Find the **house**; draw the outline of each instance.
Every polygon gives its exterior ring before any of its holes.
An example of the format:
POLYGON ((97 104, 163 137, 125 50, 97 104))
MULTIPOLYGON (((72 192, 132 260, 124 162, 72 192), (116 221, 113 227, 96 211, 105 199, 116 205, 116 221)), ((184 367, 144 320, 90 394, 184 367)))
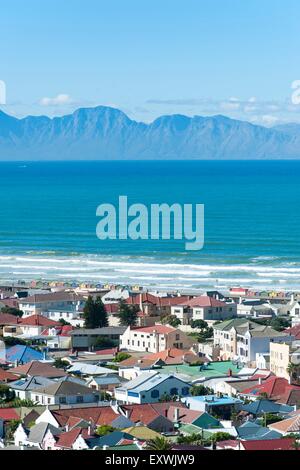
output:
POLYGON ((74 362, 68 369, 68 373, 78 374, 89 377, 90 376, 98 376, 110 374, 117 374, 117 371, 104 367, 91 364, 87 364, 83 362, 74 362))
POLYGON ((294 410, 294 407, 285 404, 281 404, 267 399, 258 399, 248 404, 244 404, 241 408, 241 410, 250 414, 255 417, 259 417, 268 413, 279 415, 286 415, 294 410))
POLYGON ((11 347, 6 350, 6 361, 10 363, 17 364, 25 364, 34 360, 40 361, 39 360, 44 360, 44 354, 41 352, 28 346, 22 345, 16 345, 11 347))
POLYGON ((300 342, 295 341, 295 342, 275 342, 270 343, 270 369, 276 376, 284 378, 288 380, 290 379, 290 373, 288 372, 289 364, 291 363, 299 367, 298 373, 295 369, 295 371, 299 377, 300 371, 300 342))
POLYGON ((9 370, 14 374, 20 376, 34 377, 36 376, 45 377, 51 379, 55 379, 67 376, 66 372, 63 370, 55 367, 46 362, 36 361, 30 361, 25 364, 15 367, 9 370))
POLYGON ((252 299, 248 299, 242 301, 237 304, 237 317, 244 316, 256 318, 272 318, 274 315, 274 311, 270 303, 259 299, 250 300, 252 299))
POLYGON ((166 325, 155 325, 150 327, 128 327, 120 337, 120 349, 125 350, 135 351, 156 353, 174 348, 179 349, 188 349, 192 346, 193 342, 187 335, 180 330, 166 325))
POLYGON ((61 405, 66 404, 68 405, 84 403, 97 403, 99 400, 99 393, 86 386, 80 384, 67 377, 58 382, 53 383, 49 385, 35 390, 31 395, 31 399, 36 402, 43 405, 61 405))
POLYGON ((300 434, 300 416, 296 414, 296 416, 291 417, 278 422, 273 423, 268 426, 271 430, 278 432, 284 436, 285 436, 292 433, 299 434, 300 434))
POLYGON ((60 328, 61 324, 46 317, 40 314, 35 314, 30 316, 22 317, 21 322, 19 326, 24 336, 32 337, 41 335, 45 329, 50 327, 55 328, 55 327, 60 328))
POLYGON ((105 327, 101 328, 89 329, 82 328, 73 330, 70 334, 72 338, 72 348, 77 351, 90 350, 94 349, 97 339, 100 337, 110 340, 117 346, 119 345, 120 338, 126 330, 126 327, 105 327))
POLYGON ((88 429, 83 429, 79 427, 74 427, 72 430, 60 433, 57 437, 55 444, 51 448, 49 444, 49 449, 54 450, 54 449, 69 450, 87 450, 89 447, 86 441, 88 439, 95 435, 94 434, 90 434, 88 429))
POLYGON ((244 390, 241 394, 242 395, 253 400, 260 396, 264 396, 271 400, 277 401, 279 403, 288 405, 292 406, 298 404, 300 399, 300 386, 291 384, 290 385, 289 381, 283 378, 271 376, 265 380, 260 384, 250 387, 244 390))
POLYGON ((53 380, 51 380, 45 377, 36 376, 25 378, 21 378, 9 384, 9 386, 15 393, 17 398, 24 400, 30 400, 34 391, 42 387, 46 387, 53 384, 53 380))
POLYGON ((161 434, 151 429, 146 426, 132 426, 128 428, 125 428, 123 431, 128 434, 132 436, 140 441, 148 441, 152 439, 154 439, 158 437, 161 437, 161 434))
POLYGON ((232 397, 212 395, 207 395, 203 396, 198 396, 182 398, 181 400, 192 410, 202 411, 214 416, 215 417, 217 416, 223 419, 229 419, 233 411, 238 411, 241 409, 242 401, 236 398, 232 397))
MULTIPOLYGON (((35 294, 31 296, 23 298, 19 300, 19 309, 23 311, 25 317, 42 314, 50 318, 57 319, 63 318, 65 313, 76 314, 82 311, 85 304, 85 299, 81 296, 73 292, 60 291, 62 292, 51 292, 40 294, 35 294)), ((70 319, 72 317, 66 317, 65 320, 70 319)))
POLYGON ((209 321, 224 320, 228 318, 236 317, 237 313, 237 305, 233 302, 228 302, 228 303, 207 295, 203 295, 185 301, 176 305, 171 307, 171 314, 176 316, 180 320, 182 325, 187 325, 191 323, 191 321, 200 320, 209 321))
POLYGON ((50 447, 45 443, 51 438, 55 440, 54 438, 59 435, 62 431, 58 428, 50 424, 42 422, 34 425, 28 430, 20 423, 14 434, 14 442, 16 446, 31 446, 29 447, 37 446, 42 449, 46 449, 50 447))
POLYGON ((269 346, 271 341, 279 340, 282 341, 289 341, 290 337, 284 332, 279 332, 268 326, 263 325, 244 319, 234 319, 222 322, 213 326, 214 334, 214 345, 220 347, 220 357, 223 359, 230 359, 237 360, 243 363, 251 363, 255 364, 256 354, 269 353, 269 346))
POLYGON ((115 388, 115 399, 123 403, 150 403, 159 401, 160 398, 165 395, 172 396, 180 395, 187 396, 189 392, 190 386, 189 384, 178 377, 170 374, 160 374, 159 372, 151 371, 152 372, 143 373, 136 378, 123 385, 120 387, 115 388))
POLYGON ((119 378, 117 374, 105 374, 100 376, 92 377, 87 381, 87 386, 95 390, 102 392, 113 392, 115 387, 121 386, 122 382, 120 378, 119 378))
POLYGON ((239 439, 248 440, 262 440, 278 439, 282 436, 279 432, 271 430, 267 427, 264 427, 256 423, 251 421, 247 421, 240 426, 236 428, 239 439))

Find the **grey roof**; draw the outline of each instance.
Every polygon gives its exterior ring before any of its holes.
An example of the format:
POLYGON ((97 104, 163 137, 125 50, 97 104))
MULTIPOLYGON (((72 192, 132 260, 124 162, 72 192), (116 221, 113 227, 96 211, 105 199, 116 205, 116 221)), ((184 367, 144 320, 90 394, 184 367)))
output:
POLYGON ((94 381, 92 382, 96 382, 99 385, 111 385, 115 384, 118 385, 122 382, 118 375, 109 374, 105 374, 105 375, 99 377, 95 377, 90 380, 89 382, 94 381))
POLYGON ((295 407, 289 405, 281 404, 265 399, 261 399, 263 400, 257 400, 249 404, 243 405, 241 409, 254 415, 259 415, 265 413, 289 413, 293 411, 295 407))
POLYGON ((133 426, 133 428, 136 424, 129 419, 122 415, 121 415, 111 422, 111 426, 118 429, 123 429, 128 428, 133 426))
POLYGON ((30 430, 28 438, 28 441, 34 443, 41 443, 43 440, 48 430, 50 430, 53 435, 55 436, 61 433, 60 429, 48 423, 42 422, 33 426, 30 430))
POLYGON ((36 390, 37 393, 53 396, 60 395, 70 396, 71 395, 79 395, 77 394, 84 395, 97 394, 97 392, 86 386, 77 383, 72 380, 61 380, 61 381, 53 383, 50 385, 36 390))
POLYGON ((279 336, 277 337, 287 336, 286 332, 279 332, 275 330, 269 326, 262 325, 246 319, 234 319, 230 320, 227 320, 213 326, 214 330, 229 331, 234 328, 238 334, 243 335, 248 331, 252 337, 274 337, 279 336))
POLYGON ((268 428, 261 426, 253 422, 249 421, 236 428, 238 435, 241 439, 250 440, 257 440, 276 439, 282 437, 281 434, 275 431, 272 431, 268 428))
POLYGON ((104 328, 100 328, 88 329, 82 328, 76 329, 70 332, 70 335, 74 336, 83 335, 95 335, 99 336, 104 335, 121 335, 126 331, 127 327, 102 327, 104 328))
POLYGON ((30 390, 34 390, 39 388, 48 386, 54 383, 54 381, 45 377, 38 376, 34 376, 32 377, 19 379, 9 384, 10 388, 14 389, 15 390, 24 390, 22 391, 30 390))
POLYGON ((163 374, 156 372, 154 373, 149 372, 141 374, 136 378, 115 390, 133 390, 137 393, 143 391, 150 390, 154 387, 167 380, 171 377, 174 377, 182 382, 182 383, 187 384, 182 378, 176 374, 163 374))

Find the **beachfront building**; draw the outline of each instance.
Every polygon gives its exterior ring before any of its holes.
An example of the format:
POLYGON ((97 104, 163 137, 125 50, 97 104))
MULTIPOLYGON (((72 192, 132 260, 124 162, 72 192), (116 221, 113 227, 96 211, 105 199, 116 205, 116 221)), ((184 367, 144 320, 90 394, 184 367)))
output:
POLYGON ((176 348, 177 349, 189 349, 193 344, 193 340, 180 330, 166 325, 153 325, 155 326, 143 327, 128 327, 124 333, 120 337, 120 349, 124 350, 156 353, 170 349, 176 348))
POLYGON ((262 325, 245 319, 234 319, 222 322, 213 326, 214 334, 214 345, 220 347, 220 358, 224 360, 236 360, 242 363, 246 363, 255 365, 256 354, 269 353, 270 342, 275 340, 290 341, 291 337, 285 332, 279 332, 268 326, 262 325))
POLYGON ((115 399, 123 403, 134 403, 138 404, 158 402, 161 397, 165 395, 172 397, 175 396, 187 396, 189 393, 190 385, 186 382, 172 374, 162 374, 156 371, 150 371, 141 374, 136 378, 128 382, 121 387, 115 388, 115 399))
POLYGON ((213 321, 236 317, 237 313, 237 305, 233 302, 225 302, 213 297, 207 295, 203 295, 190 299, 188 299, 171 307, 171 314, 180 319, 182 325, 187 325, 196 320, 213 321))

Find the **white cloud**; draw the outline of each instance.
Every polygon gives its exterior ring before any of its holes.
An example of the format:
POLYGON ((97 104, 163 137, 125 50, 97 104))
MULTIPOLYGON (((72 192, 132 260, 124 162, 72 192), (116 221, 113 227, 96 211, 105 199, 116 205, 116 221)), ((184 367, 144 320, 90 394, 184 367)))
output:
POLYGON ((263 115, 261 119, 261 120, 265 125, 270 126, 275 125, 279 120, 279 118, 275 116, 271 115, 263 115))
POLYGON ((52 98, 46 97, 42 98, 39 102, 40 105, 43 106, 58 106, 62 105, 73 104, 73 101, 71 97, 67 94, 58 94, 57 96, 52 98))

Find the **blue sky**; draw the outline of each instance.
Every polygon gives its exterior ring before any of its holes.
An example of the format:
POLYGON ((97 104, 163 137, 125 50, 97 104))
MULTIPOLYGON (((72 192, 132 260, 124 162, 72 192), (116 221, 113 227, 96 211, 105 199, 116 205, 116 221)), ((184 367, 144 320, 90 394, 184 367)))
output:
POLYGON ((300 121, 300 107, 291 103, 291 84, 300 78, 300 0, 56 0, 1 0, 0 21, 0 79, 5 81, 7 89, 7 104, 1 108, 6 112, 19 116, 33 114, 62 115, 82 106, 110 105, 122 109, 133 119, 149 121, 162 114, 178 113, 192 115, 222 114, 268 125, 289 121, 300 121))

